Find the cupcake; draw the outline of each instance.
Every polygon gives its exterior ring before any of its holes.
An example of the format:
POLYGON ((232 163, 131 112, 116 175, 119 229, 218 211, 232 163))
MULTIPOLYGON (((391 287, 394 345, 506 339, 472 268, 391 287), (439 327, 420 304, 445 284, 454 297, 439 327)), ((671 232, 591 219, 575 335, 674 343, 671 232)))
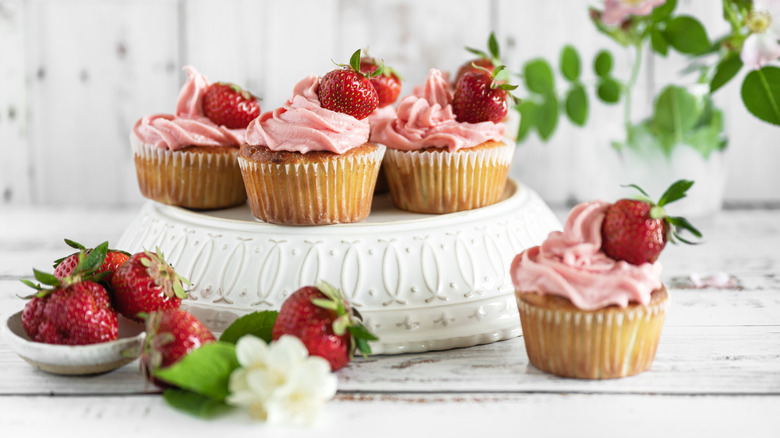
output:
MULTIPOLYGON (((265 113, 251 123, 246 132, 246 143, 241 148, 238 158, 248 195, 250 207, 255 217, 268 223, 299 225, 316 225, 360 222, 369 214, 378 171, 386 147, 368 142, 370 128, 366 117, 376 106, 376 92, 366 80, 369 92, 373 92, 373 105, 368 112, 358 112, 359 118, 341 111, 326 108, 321 102, 322 89, 328 75, 322 79, 312 75, 295 84, 292 96, 281 108, 265 113)), ((335 100, 328 95, 325 100, 330 104, 335 100)))
MULTIPOLYGON (((597 201, 578 204, 570 213, 563 231, 552 232, 540 246, 533 247, 517 255, 511 265, 510 272, 514 284, 526 349, 531 364, 543 371, 560 376, 587 379, 603 379, 624 377, 640 373, 650 368, 654 359, 669 302, 669 293, 660 280, 661 266, 656 260, 668 239, 675 241, 672 223, 680 224, 680 218, 666 218, 662 208, 664 204, 663 200, 657 205, 637 200, 621 200, 613 204, 597 201)), ((699 237, 698 231, 691 227, 691 231, 699 237)))
MULTIPOLYGON (((373 72, 382 66, 383 70, 379 76, 371 78, 370 81, 377 92, 378 98, 378 104, 377 109, 368 116, 371 129, 370 141, 374 141, 374 134, 376 126, 381 126, 383 119, 390 119, 395 118, 395 108, 391 106, 397 101, 402 87, 400 75, 391 68, 385 66, 383 62, 378 61, 374 58, 370 57, 361 58, 360 68, 361 72, 373 72)), ((383 194, 389 191, 387 180, 383 167, 380 167, 374 194, 383 194)))
POLYGON ((384 166, 393 202, 398 208, 414 212, 439 214, 480 208, 497 202, 502 199, 514 148, 502 142, 505 126, 492 120, 474 123, 459 121, 453 109, 454 94, 447 81, 440 71, 432 69, 423 88, 417 94, 405 97, 399 102, 395 117, 378 120, 372 131, 372 140, 388 146, 384 166))
POLYGON ((130 135, 139 186, 143 196, 161 203, 195 209, 214 209, 230 207, 246 202, 246 193, 236 157, 244 140, 245 129, 251 119, 256 118, 260 111, 259 105, 254 97, 234 85, 221 83, 211 84, 193 68, 188 66, 186 70, 188 78, 180 92, 175 114, 158 114, 145 116, 136 122, 130 135))

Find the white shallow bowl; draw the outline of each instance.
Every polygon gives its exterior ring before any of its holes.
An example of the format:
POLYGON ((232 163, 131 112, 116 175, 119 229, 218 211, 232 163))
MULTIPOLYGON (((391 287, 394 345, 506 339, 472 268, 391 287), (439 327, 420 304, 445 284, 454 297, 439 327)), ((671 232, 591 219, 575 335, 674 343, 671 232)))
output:
POLYGON ((493 205, 474 210, 441 215, 409 213, 395 208, 388 194, 375 196, 370 215, 360 223, 320 226, 287 226, 270 224, 255 220, 247 205, 201 213, 148 201, 117 243, 117 247, 132 252, 159 247, 176 270, 194 284, 183 307, 192 312, 214 332, 221 332, 238 316, 253 311, 279 309, 283 301, 298 288, 323 280, 339 288, 361 313, 368 328, 381 339, 371 345, 375 353, 391 354, 463 347, 515 337, 521 333, 518 310, 509 271, 511 260, 522 250, 541 243, 549 232, 561 228, 560 222, 538 195, 523 185, 509 180, 503 200, 493 205))
POLYGON ((9 316, 3 330, 4 339, 11 349, 23 359, 35 367, 47 372, 64 375, 85 375, 103 373, 116 369, 132 361, 137 358, 145 336, 143 325, 119 316, 119 338, 115 341, 106 342, 97 344, 77 346, 55 345, 31 341, 23 328, 21 318, 22 311, 9 316))

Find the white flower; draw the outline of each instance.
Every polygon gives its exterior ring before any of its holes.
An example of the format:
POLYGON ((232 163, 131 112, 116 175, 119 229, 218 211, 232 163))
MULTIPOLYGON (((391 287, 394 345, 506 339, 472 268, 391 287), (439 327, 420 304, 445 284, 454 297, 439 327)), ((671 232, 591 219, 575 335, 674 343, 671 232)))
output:
POLYGON ((320 357, 309 356, 306 347, 298 338, 291 336, 283 336, 269 345, 255 336, 247 335, 238 340, 236 344, 236 356, 241 367, 233 371, 230 377, 229 386, 230 394, 226 400, 230 404, 249 408, 250 417, 272 423, 287 423, 309 425, 316 420, 325 402, 335 396, 337 385, 337 378, 331 373, 329 363, 320 357))
POLYGON ((743 63, 754 69, 760 68, 765 64, 780 57, 780 45, 778 41, 780 37, 780 0, 755 0, 752 9, 748 15, 746 23, 751 33, 744 42, 741 53, 743 63))

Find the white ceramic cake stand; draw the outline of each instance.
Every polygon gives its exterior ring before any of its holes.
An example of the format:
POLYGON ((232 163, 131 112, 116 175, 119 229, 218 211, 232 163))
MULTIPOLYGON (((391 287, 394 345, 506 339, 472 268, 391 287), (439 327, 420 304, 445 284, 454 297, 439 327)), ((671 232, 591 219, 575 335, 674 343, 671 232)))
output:
POLYGON ((476 345, 518 336, 521 332, 509 267, 514 256, 522 250, 540 243, 550 231, 562 228, 559 221, 537 194, 523 185, 509 180, 503 201, 472 211, 441 215, 416 214, 395 209, 388 194, 375 196, 370 217, 357 224, 318 226, 283 226, 264 223, 253 217, 247 205, 209 212, 196 212, 148 201, 116 245, 130 252, 159 247, 176 270, 193 283, 185 306, 215 332, 221 332, 238 316, 257 310, 279 309, 284 299, 297 289, 324 280, 340 288, 362 315, 366 326, 381 339, 371 345, 375 353, 387 354, 445 349, 476 345))

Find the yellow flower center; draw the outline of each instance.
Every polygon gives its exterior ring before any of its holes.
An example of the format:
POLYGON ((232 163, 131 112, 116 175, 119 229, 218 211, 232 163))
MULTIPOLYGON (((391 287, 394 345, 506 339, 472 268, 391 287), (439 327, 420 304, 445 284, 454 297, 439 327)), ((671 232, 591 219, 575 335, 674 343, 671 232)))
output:
POLYGON ((620 3, 626 6, 635 7, 637 7, 641 5, 645 0, 620 0, 620 3))
POLYGON ((766 11, 754 11, 749 12, 746 20, 746 24, 749 30, 753 33, 763 33, 769 28, 772 23, 772 18, 770 14, 766 11))

